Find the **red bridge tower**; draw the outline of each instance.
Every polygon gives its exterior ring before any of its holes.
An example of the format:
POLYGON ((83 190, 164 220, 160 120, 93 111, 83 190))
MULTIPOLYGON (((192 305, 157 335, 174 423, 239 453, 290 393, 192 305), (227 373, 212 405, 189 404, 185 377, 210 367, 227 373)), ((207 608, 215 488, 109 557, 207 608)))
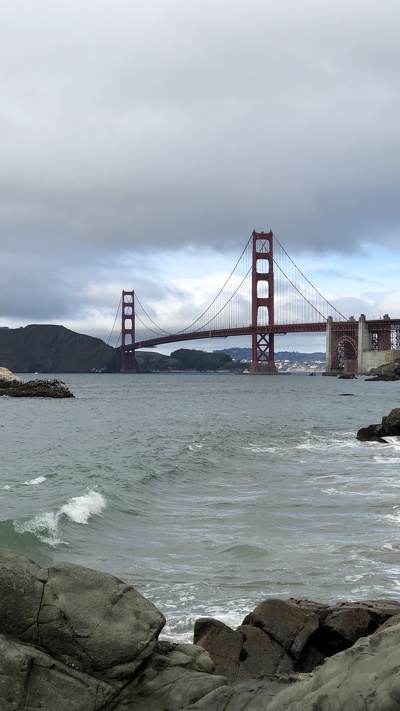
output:
POLYGON ((274 325, 274 293, 273 244, 274 236, 272 232, 266 233, 253 231, 252 236, 252 359, 250 373, 268 374, 277 372, 274 360, 274 335, 268 328, 274 325))
POLYGON ((122 291, 122 336, 121 359, 121 373, 137 373, 139 370, 135 356, 135 350, 128 346, 135 344, 135 324, 134 301, 134 291, 122 291))

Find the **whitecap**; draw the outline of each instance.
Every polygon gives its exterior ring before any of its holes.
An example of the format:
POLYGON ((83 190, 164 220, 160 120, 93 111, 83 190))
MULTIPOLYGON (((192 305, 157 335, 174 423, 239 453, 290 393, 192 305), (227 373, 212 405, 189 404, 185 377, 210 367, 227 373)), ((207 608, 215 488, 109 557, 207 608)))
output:
POLYGON ((99 493, 92 490, 88 490, 87 494, 78 497, 74 497, 68 501, 69 502, 60 508, 59 515, 65 514, 71 521, 82 524, 87 524, 89 519, 93 515, 99 515, 106 506, 106 501, 104 496, 99 493))
POLYGON ((277 446, 264 446, 254 445, 250 444, 249 446, 242 447, 243 450, 248 451, 255 453, 275 453, 279 451, 277 446))
POLYGON ((17 533, 32 533, 41 541, 48 544, 53 547, 65 542, 62 541, 59 535, 59 530, 58 526, 59 518, 59 513, 45 512, 36 515, 31 519, 23 523, 15 521, 13 524, 17 533))
POLYGON ((4 490, 11 490, 11 486, 9 485, 5 485, 1 488, 4 490))
POLYGON ((59 523, 63 514, 73 522, 83 524, 87 524, 89 519, 92 515, 99 515, 106 505, 105 497, 98 493, 92 490, 88 490, 87 494, 77 497, 72 498, 56 512, 46 512, 40 513, 27 521, 23 522, 13 521, 14 529, 19 533, 32 533, 41 541, 54 547, 62 543, 67 544, 67 542, 62 540, 59 528, 59 523))
POLYGON ((25 485, 36 485, 44 482, 45 480, 46 482, 46 477, 42 476, 39 476, 35 478, 24 482, 22 483, 25 485))
POLYGON ((346 492, 341 489, 329 488, 325 488, 327 489, 321 489, 322 492, 325 493, 329 495, 346 495, 347 492, 346 492))

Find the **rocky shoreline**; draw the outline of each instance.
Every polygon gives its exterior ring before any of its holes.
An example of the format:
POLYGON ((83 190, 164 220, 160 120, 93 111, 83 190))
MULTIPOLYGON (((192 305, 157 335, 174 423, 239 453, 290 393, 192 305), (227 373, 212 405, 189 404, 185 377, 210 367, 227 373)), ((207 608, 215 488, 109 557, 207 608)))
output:
POLYGON ((18 553, 0 548, 0 597, 2 614, 0 618, 0 689, 1 707, 10 711, 45 709, 49 711, 249 711, 365 711, 393 711, 400 708, 400 602, 389 600, 349 603, 330 606, 305 600, 266 599, 248 615, 236 631, 215 620, 207 618, 197 621, 194 645, 158 640, 165 621, 164 615, 133 588, 111 575, 68 563, 57 563, 45 569, 18 553))

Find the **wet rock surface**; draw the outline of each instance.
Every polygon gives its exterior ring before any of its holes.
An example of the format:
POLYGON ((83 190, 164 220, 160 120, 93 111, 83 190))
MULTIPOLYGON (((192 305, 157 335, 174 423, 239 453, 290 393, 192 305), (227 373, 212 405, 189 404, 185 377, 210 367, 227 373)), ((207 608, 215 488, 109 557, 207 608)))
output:
POLYGON ((175 643, 157 639, 166 621, 162 613, 133 588, 111 575, 68 563, 57 563, 45 569, 18 553, 0 549, 0 688, 1 708, 13 711, 44 709, 51 711, 286 711, 341 711, 345 708, 393 711, 400 708, 400 683, 397 670, 400 664, 400 602, 388 600, 365 601, 331 606, 307 600, 268 599, 258 605, 235 631, 210 617, 198 620, 194 637, 204 645, 175 643))
POLYGON ((383 443, 386 442, 385 437, 394 436, 400 436, 400 408, 394 408, 388 415, 383 417, 381 424, 372 424, 359 430, 358 431, 356 436, 359 441, 375 441, 383 443))
POLYGON ((225 675, 231 683, 244 678, 253 678, 262 673, 279 676, 310 672, 323 663, 325 659, 349 648, 360 638, 372 634, 391 617, 400 614, 400 602, 379 601, 344 603, 334 606, 324 605, 305 600, 290 600, 270 599, 260 604, 244 619, 243 624, 235 630, 212 618, 201 619, 196 622, 193 641, 208 651, 215 664, 216 673, 225 675))

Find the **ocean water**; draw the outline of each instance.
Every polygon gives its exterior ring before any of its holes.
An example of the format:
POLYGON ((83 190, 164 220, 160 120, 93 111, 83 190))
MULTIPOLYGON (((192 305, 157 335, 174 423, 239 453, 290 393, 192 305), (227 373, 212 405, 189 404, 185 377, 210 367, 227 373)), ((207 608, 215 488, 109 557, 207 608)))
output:
POLYGON ((222 375, 60 375, 75 395, 75 400, 1 398, 0 545, 23 553, 44 566, 61 559, 112 573, 135 587, 164 613, 168 621, 162 636, 191 642, 194 622, 200 616, 213 616, 235 627, 262 600, 268 597, 304 597, 327 602, 388 597, 400 599, 400 441, 393 437, 387 445, 358 442, 355 437, 358 428, 378 421, 400 402, 400 383, 367 383, 363 377, 345 381, 330 377, 222 375))

